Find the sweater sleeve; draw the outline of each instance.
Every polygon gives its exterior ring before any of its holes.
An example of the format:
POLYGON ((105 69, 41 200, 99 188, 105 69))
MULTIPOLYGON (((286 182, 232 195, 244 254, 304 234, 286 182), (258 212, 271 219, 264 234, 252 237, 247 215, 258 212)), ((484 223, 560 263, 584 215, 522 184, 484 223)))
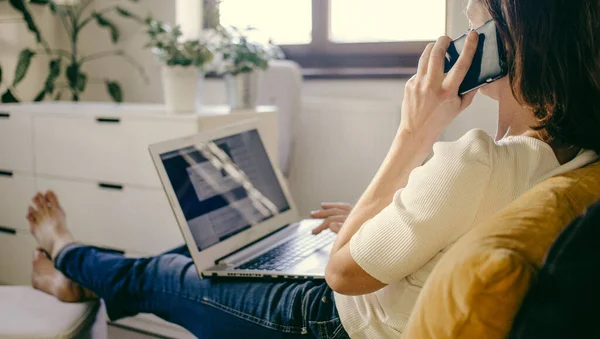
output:
POLYGON ((434 154, 431 160, 411 173, 406 187, 396 193, 392 202, 377 215, 365 223, 350 240, 350 252, 354 260, 367 272, 379 281, 388 284, 397 282, 416 271, 424 265, 443 249, 450 245, 471 228, 490 178, 491 166, 491 147, 494 142, 486 133, 480 130, 472 130, 456 142, 439 142, 434 145, 434 154))

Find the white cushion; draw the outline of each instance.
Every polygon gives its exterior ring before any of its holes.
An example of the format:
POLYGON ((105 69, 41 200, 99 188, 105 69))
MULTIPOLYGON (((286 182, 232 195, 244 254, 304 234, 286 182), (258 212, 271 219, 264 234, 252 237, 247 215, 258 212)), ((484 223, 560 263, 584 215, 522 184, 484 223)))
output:
POLYGON ((96 320, 96 314, 101 303, 94 301, 79 303, 63 303, 51 296, 30 287, 20 286, 0 286, 0 339, 6 339, 25 338, 29 339, 50 338, 72 338, 76 336, 80 336, 82 332, 89 331, 96 320))
POLYGON ((263 75, 259 91, 258 103, 261 105, 273 105, 277 107, 278 128, 279 168, 283 174, 287 174, 289 169, 290 155, 292 148, 294 133, 293 126, 301 110, 301 98, 302 76, 301 69, 298 64, 288 60, 275 60, 269 63, 269 68, 263 75))

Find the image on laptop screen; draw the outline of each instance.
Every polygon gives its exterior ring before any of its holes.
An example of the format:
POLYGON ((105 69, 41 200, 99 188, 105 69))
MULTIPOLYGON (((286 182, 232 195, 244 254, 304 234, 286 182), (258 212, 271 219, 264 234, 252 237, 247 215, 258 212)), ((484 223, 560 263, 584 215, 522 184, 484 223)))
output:
POLYGON ((257 131, 251 130, 227 137, 161 154, 160 157, 189 227, 199 250, 203 250, 270 218, 291 209, 289 205, 257 131))

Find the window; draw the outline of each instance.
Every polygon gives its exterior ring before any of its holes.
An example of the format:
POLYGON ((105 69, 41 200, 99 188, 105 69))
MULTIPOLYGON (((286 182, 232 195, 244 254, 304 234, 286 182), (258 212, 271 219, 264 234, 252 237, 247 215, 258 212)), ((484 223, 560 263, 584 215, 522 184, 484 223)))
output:
POLYGON ((256 34, 260 40, 268 40, 271 38, 278 44, 285 45, 308 44, 311 42, 312 16, 312 10, 310 0, 224 0, 220 5, 220 23, 226 26, 234 26, 240 28, 251 26, 257 28, 256 34))
POLYGON ((368 1, 356 0, 331 0, 330 38, 332 42, 343 43, 409 41, 420 41, 435 40, 445 32, 445 0, 372 0, 368 1))
POLYGON ((304 67, 305 75, 318 77, 359 76, 400 76, 413 74, 420 55, 426 44, 444 34, 446 22, 446 0, 441 0, 223 0, 220 6, 221 24, 242 27, 252 26, 257 28, 256 35, 263 40, 270 38, 276 43, 280 44, 289 58, 298 62, 304 67))

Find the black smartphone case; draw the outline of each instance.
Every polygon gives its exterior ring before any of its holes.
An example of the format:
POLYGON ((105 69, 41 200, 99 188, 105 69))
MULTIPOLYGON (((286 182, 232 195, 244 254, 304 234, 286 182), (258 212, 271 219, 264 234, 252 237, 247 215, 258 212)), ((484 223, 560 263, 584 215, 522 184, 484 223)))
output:
MULTIPOLYGON (((491 83, 507 75, 506 53, 501 39, 497 30, 495 20, 491 20, 476 30, 479 34, 478 47, 471 66, 466 76, 459 89, 459 94, 462 95, 479 88, 486 84, 491 83)), ((451 44, 446 55, 445 72, 447 73, 457 61, 461 53, 466 41, 467 34, 464 35, 454 40, 451 44)))

